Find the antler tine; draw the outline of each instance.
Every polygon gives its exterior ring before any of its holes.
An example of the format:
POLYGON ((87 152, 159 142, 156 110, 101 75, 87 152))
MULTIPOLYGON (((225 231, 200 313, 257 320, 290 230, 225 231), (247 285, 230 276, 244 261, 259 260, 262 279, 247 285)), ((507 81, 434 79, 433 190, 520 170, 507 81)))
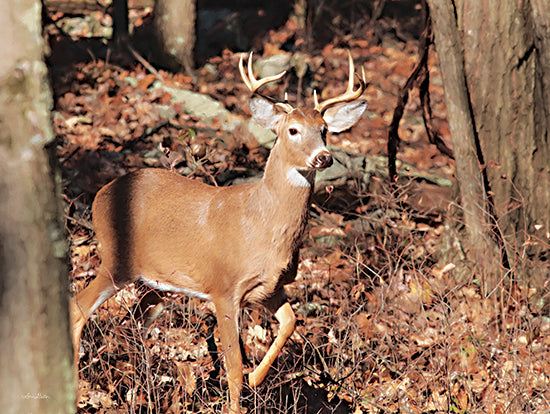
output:
POLYGON ((314 89, 314 107, 316 110, 320 110, 317 108, 319 108, 319 104, 317 94, 316 89, 314 89))
POLYGON ((352 58, 351 53, 348 49, 349 70, 349 73, 348 86, 345 93, 346 94, 352 93, 354 88, 354 83, 355 69, 353 60, 352 58))
POLYGON ((317 96, 316 91, 314 91, 314 97, 315 109, 321 113, 328 108, 328 107, 337 103, 346 102, 352 101, 357 99, 361 96, 365 89, 366 82, 365 81, 365 77, 364 68, 362 68, 362 78, 359 78, 360 87, 354 92, 354 81, 355 71, 353 59, 350 52, 348 50, 349 62, 349 74, 348 85, 346 90, 343 94, 333 98, 331 98, 320 103, 319 102, 317 96))
POLYGON ((245 73, 243 62, 243 56, 241 55, 239 63, 239 70, 242 78, 245 84, 249 90, 253 93, 257 92, 257 90, 266 84, 280 79, 286 74, 286 70, 276 75, 264 78, 259 80, 254 77, 252 66, 252 62, 253 52, 250 52, 249 56, 248 65, 248 73, 245 73))

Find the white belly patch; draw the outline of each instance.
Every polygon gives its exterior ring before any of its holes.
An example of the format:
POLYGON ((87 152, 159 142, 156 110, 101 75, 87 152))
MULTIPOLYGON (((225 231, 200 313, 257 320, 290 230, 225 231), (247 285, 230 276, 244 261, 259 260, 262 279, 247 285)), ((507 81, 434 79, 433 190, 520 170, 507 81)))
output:
POLYGON ((211 299, 210 295, 200 292, 195 291, 188 289, 179 287, 164 283, 154 280, 150 280, 144 277, 145 276, 140 276, 140 280, 149 287, 160 291, 171 292, 187 295, 188 296, 210 301, 211 299))
POLYGON ((112 285, 105 290, 101 293, 96 301, 92 306, 89 311, 89 315, 93 314, 98 307, 105 302, 105 301, 113 296, 115 292, 115 289, 112 285))

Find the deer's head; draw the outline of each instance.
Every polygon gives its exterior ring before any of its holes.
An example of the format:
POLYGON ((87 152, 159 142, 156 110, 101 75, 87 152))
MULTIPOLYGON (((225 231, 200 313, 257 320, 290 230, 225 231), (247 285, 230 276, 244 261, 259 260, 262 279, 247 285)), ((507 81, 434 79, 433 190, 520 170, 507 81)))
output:
POLYGON ((280 102, 272 98, 262 95, 257 91, 265 84, 278 80, 284 76, 286 72, 259 80, 254 77, 252 66, 252 53, 250 53, 247 72, 245 71, 242 55, 239 64, 240 72, 244 82, 253 94, 251 101, 251 111, 254 118, 264 128, 271 129, 277 136, 277 144, 285 155, 285 160, 290 168, 300 172, 305 172, 324 169, 332 165, 332 157, 326 146, 326 132, 341 132, 353 126, 359 119, 367 107, 367 101, 360 98, 365 88, 364 71, 362 78, 359 78, 359 88, 354 91, 354 66, 351 54, 349 54, 349 77, 347 90, 341 95, 319 102, 314 92, 314 108, 295 108, 286 101, 280 102))

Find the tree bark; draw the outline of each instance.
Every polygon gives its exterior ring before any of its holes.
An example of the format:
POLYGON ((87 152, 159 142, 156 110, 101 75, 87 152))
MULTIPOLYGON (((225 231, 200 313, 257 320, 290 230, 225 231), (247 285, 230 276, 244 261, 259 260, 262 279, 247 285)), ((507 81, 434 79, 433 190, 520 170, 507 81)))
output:
POLYGON ((542 23, 547 24, 544 36, 548 36, 548 21, 550 14, 547 3, 545 8, 538 2, 509 0, 496 2, 466 0, 456 9, 463 34, 464 58, 468 83, 482 149, 486 159, 487 173, 494 196, 496 213, 499 219, 498 225, 505 236, 509 252, 518 259, 527 256, 535 257, 545 246, 537 241, 548 240, 546 235, 550 228, 550 173, 548 131, 549 107, 549 91, 548 40, 543 37, 536 42, 536 31, 542 28, 542 23), (533 13, 533 7, 539 7, 539 13, 533 13))
POLYGON ((195 42, 195 25, 196 15, 195 0, 157 0, 155 3, 154 13, 155 27, 157 34, 165 53, 181 66, 190 74, 194 66, 194 61, 193 54, 195 42))
POLYGON ((458 30, 452 7, 451 1, 428 0, 437 50, 439 57, 442 76, 445 87, 445 99, 447 110, 447 114, 455 158, 456 172, 460 187, 461 201, 468 238, 467 244, 471 259, 481 266, 482 272, 494 272, 497 254, 496 245, 486 231, 491 227, 486 213, 489 209, 479 157, 479 145, 471 112, 461 51, 458 30))
MULTIPOLYGON (((513 273, 540 286, 547 277, 547 257, 550 229, 550 150, 549 142, 550 98, 550 11, 546 0, 506 0, 495 2, 488 0, 448 0, 444 2, 429 0, 434 29, 436 45, 441 64, 450 123, 455 114, 456 104, 448 95, 456 96, 456 88, 463 88, 465 92, 459 105, 469 107, 475 141, 471 141, 470 135, 461 136, 461 129, 468 129, 467 120, 454 119, 458 129, 450 128, 457 161, 457 177, 461 187, 463 203, 469 196, 467 192, 473 176, 464 174, 459 165, 458 157, 461 151, 457 145, 477 146, 476 150, 481 169, 487 203, 479 204, 479 196, 472 201, 478 206, 464 206, 465 216, 472 207, 490 215, 485 220, 486 230, 491 229, 502 249, 501 263, 508 266, 513 273), (456 50, 456 59, 450 62, 448 54, 450 49, 456 50), (439 14, 443 8, 447 14, 446 20, 439 14), (451 77, 448 71, 456 71, 456 77, 451 77)), ((478 187, 474 192, 479 195, 479 178, 472 184, 478 187)), ((471 225, 466 216, 466 225, 471 225)))
POLYGON ((113 19, 113 32, 112 39, 116 47, 120 48, 126 46, 129 42, 129 15, 128 0, 113 0, 113 13, 112 11, 113 19))
POLYGON ((41 34, 41 6, 39 0, 2 1, 3 11, 0 15, 0 33, 2 40, 2 58, 0 62, 0 304, 0 346, 2 350, 0 358, 0 405, 3 413, 74 413, 75 388, 69 325, 67 277, 64 263, 66 242, 60 226, 52 173, 45 146, 52 138, 50 115, 52 100, 47 81, 47 70, 42 57, 43 41, 41 34))

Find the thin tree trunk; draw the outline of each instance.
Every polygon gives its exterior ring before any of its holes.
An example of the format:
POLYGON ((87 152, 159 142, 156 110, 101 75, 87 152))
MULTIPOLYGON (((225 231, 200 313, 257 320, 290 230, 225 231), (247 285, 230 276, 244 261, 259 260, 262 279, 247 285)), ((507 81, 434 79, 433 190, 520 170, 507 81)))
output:
POLYGON ((195 36, 195 29, 196 11, 195 0, 157 0, 155 3, 154 15, 156 31, 165 53, 183 67, 188 74, 191 74, 194 66, 194 60, 193 55, 196 37, 195 36))
POLYGON ((115 45, 119 48, 123 47, 127 45, 129 41, 129 17, 128 0, 113 0, 113 40, 115 45))
MULTIPOLYGON (((490 211, 484 185, 484 180, 480 158, 481 154, 471 111, 461 50, 461 43, 451 1, 428 0, 435 39, 435 43, 439 58, 442 76, 445 88, 445 100, 449 125, 455 158, 456 171, 460 186, 461 204, 464 214, 464 220, 468 234, 468 243, 469 255, 480 267, 482 274, 491 274, 498 269, 498 250, 495 243, 488 234, 491 225, 486 213, 490 211)), ((486 286, 488 292, 492 286, 486 286)))
POLYGON ((0 35, 3 40, 0 64, 0 296, 0 406, 3 413, 74 413, 74 376, 69 326, 67 276, 63 261, 66 243, 59 221, 53 178, 45 146, 53 137, 50 123, 51 95, 47 82, 47 70, 42 57, 43 41, 41 35, 41 9, 39 0, 3 1, 3 10, 0 14, 0 35))

